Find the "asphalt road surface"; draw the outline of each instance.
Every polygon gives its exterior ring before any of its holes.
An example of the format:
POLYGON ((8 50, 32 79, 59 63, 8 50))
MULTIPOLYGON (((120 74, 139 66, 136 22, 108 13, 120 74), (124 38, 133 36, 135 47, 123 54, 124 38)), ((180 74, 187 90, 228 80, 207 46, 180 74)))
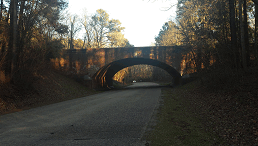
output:
POLYGON ((152 87, 156 87, 161 86, 159 84, 151 82, 138 82, 134 83, 131 85, 125 88, 139 88, 152 87))
MULTIPOLYGON (((161 92, 160 88, 136 88, 124 90, 110 91, 77 99, 67 101, 45 106, 23 111, 0 116, 0 145, 3 146, 7 145, 14 146, 32 146, 61 145, 65 145, 108 146, 115 146, 144 145, 140 140, 156 106, 158 106, 158 103, 161 92)), ((137 84, 147 86, 148 84, 153 85, 156 83, 145 83, 134 83, 134 88, 137 84)))

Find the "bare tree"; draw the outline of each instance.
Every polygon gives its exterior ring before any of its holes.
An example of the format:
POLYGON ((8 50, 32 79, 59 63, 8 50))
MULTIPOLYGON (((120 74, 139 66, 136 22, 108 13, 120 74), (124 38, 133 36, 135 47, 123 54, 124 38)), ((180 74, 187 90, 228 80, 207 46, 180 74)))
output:
POLYGON ((70 23, 69 21, 70 25, 70 39, 69 43, 70 45, 70 49, 74 49, 73 41, 74 39, 75 34, 81 29, 79 25, 78 27, 78 16, 76 15, 72 15, 69 17, 70 23))
MULTIPOLYGON (((7 81, 12 81, 15 83, 26 81, 25 76, 30 79, 30 73, 32 74, 36 72, 38 68, 42 65, 41 63, 46 59, 47 49, 47 42, 48 37, 46 37, 49 32, 48 30, 54 30, 59 27, 60 23, 59 22, 60 11, 64 9, 68 4, 62 0, 41 1, 39 0, 28 1, 26 0, 11 0, 5 2, 10 3, 7 16, 4 15, 6 22, 0 22, 6 27, 1 27, 2 35, 4 39, 1 38, 1 44, 3 48, 8 44, 8 50, 2 49, 1 52, 8 52, 5 59, 4 70, 6 75, 8 79, 7 81), (6 32, 8 28, 9 33, 6 32)), ((1 12, 2 14, 4 9, 3 2, 5 1, 1 0, 1 12)))
POLYGON ((101 48, 106 47, 110 42, 109 38, 112 38, 108 35, 115 32, 120 32, 125 28, 120 26, 121 24, 122 23, 118 20, 114 20, 116 19, 109 20, 109 16, 104 10, 100 9, 99 8, 96 12, 96 14, 91 17, 90 25, 91 25, 93 29, 94 41, 94 47, 101 48))
POLYGON ((94 36, 93 32, 93 28, 90 24, 91 22, 89 21, 91 21, 90 17, 88 17, 86 12, 85 10, 83 17, 81 19, 81 23, 83 26, 85 31, 84 44, 84 46, 85 44, 87 48, 91 48, 93 46, 92 42, 93 43, 94 36))
POLYGON ((230 16, 230 24, 231 40, 231 50, 233 51, 234 55, 235 66, 237 67, 237 57, 236 53, 237 45, 237 37, 236 32, 237 28, 236 30, 235 14, 235 0, 229 0, 229 4, 230 16))
POLYGON ((255 42, 254 47, 256 55, 256 58, 258 58, 258 4, 255 4, 255 34, 254 32, 255 42))
POLYGON ((242 17, 242 13, 243 9, 242 9, 243 7, 242 0, 239 0, 239 13, 240 29, 241 33, 240 34, 242 35, 240 35, 242 51, 242 65, 245 71, 247 67, 246 60, 246 48, 245 48, 246 46, 244 29, 244 25, 242 17))
POLYGON ((244 29, 245 37, 244 35, 245 39, 245 50, 243 50, 247 53, 245 53, 246 57, 246 64, 248 65, 250 61, 249 46, 249 38, 248 27, 247 12, 247 4, 246 0, 243 0, 243 6, 244 22, 244 29))
POLYGON ((1 7, 0 20, 1 22, 2 18, 3 6, 3 0, 1 0, 1 6, 0 7, 1 7))
POLYGON ((13 71, 14 70, 16 61, 15 60, 16 45, 17 31, 17 7, 18 1, 16 0, 11 0, 9 11, 10 11, 10 24, 9 41, 8 48, 7 61, 6 61, 7 63, 5 71, 6 75, 9 79, 12 79, 13 71))

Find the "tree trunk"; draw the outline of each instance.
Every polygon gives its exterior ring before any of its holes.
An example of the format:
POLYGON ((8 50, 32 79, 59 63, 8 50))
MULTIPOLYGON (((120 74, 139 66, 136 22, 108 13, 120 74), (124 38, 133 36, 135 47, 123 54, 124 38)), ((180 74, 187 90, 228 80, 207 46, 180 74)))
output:
POLYGON ((71 36, 70 45, 70 49, 74 49, 73 46, 73 34, 74 24, 72 22, 71 27, 71 36))
POLYGON ((258 29, 258 4, 255 4, 255 35, 254 33, 255 38, 255 42, 254 47, 256 56, 256 60, 258 60, 258 31, 257 33, 258 29))
MULTIPOLYGON (((1 45, 1 50, 0 55, 2 55, 4 52, 5 51, 4 47, 5 43, 4 45, 5 42, 2 42, 1 45)), ((0 20, 1 23, 2 19, 2 14, 3 4, 3 0, 1 0, 1 7, 0 5, 1 9, 0 20)), ((2 28, 2 24, 0 24, 0 25, 2 28)), ((0 56, 1 57, 2 57, 4 56, 0 56)), ((1 70, 1 65, 0 68, 1 70)), ((0 33, 2 33, 1 31, 0 33)))
POLYGON ((236 54, 237 46, 237 40, 236 29, 235 14, 235 6, 234 4, 235 0, 229 0, 230 17, 230 23, 231 39, 231 49, 234 55, 234 59, 235 67, 237 68, 238 66, 236 54))
POLYGON ((242 0, 239 0, 239 16, 241 35, 240 34, 241 38, 241 42, 242 54, 242 65, 245 71, 247 67, 246 58, 246 47, 245 49, 246 45, 245 38, 246 37, 244 31, 244 25, 242 17, 242 10, 243 12, 242 7, 242 0))
POLYGON ((244 0, 243 5, 244 20, 244 29, 245 37, 244 35, 245 39, 245 47, 246 51, 245 49, 246 55, 246 63, 248 67, 250 60, 249 44, 249 38, 248 29, 247 14, 247 9, 246 0, 244 0))
POLYGON ((198 48, 196 52, 196 61, 195 59, 196 63, 196 69, 198 73, 200 73, 202 68, 201 69, 202 65, 202 53, 201 55, 202 48, 198 48))
POLYGON ((1 11, 0 18, 0 22, 2 20, 2 16, 3 4, 3 0, 1 0, 1 11))
POLYGON ((20 62, 21 63, 19 60, 21 57, 22 59, 21 55, 24 48, 25 33, 23 27, 24 29, 24 22, 23 15, 25 4, 25 0, 22 0, 21 3, 19 16, 18 19, 19 17, 17 28, 18 29, 17 32, 17 50, 16 55, 17 53, 17 63, 18 67, 20 62))
POLYGON ((72 55, 73 51, 72 50, 74 49, 73 44, 73 35, 74 27, 74 23, 73 22, 75 21, 72 21, 71 24, 71 31, 70 38, 71 36, 70 41, 70 49, 69 53, 70 51, 69 56, 69 68, 72 73, 73 71, 73 64, 72 55))
POLYGON ((17 27, 17 0, 11 0, 10 5, 10 23, 9 40, 7 56, 7 61, 5 72, 7 78, 11 80, 13 80, 12 75, 13 77, 13 72, 15 68, 16 61, 15 57, 16 45, 17 27))

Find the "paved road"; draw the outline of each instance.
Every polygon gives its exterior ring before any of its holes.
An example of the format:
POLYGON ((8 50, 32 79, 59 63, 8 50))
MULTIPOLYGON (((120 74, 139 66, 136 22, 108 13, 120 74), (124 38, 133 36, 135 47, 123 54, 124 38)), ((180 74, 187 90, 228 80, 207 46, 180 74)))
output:
POLYGON ((136 88, 149 87, 156 87, 161 86, 159 84, 151 82, 135 82, 137 83, 133 83, 132 85, 125 87, 128 88, 136 88))
POLYGON ((90 96, 72 100, 50 105, 23 111, 0 116, 0 145, 3 146, 8 145, 13 146, 17 145, 24 146, 31 146, 35 145, 39 146, 54 145, 68 145, 105 146, 111 146, 144 145, 139 140, 144 132, 144 128, 147 124, 151 117, 154 109, 158 104, 158 100, 161 93, 161 88, 138 88, 125 90, 110 91, 90 96))

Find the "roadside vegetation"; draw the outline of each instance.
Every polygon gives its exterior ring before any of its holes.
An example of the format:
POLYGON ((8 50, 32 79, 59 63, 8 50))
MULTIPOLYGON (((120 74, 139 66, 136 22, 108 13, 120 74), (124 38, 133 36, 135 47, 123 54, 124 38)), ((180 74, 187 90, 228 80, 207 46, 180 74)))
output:
POLYGON ((162 103, 155 118, 157 125, 149 127, 154 131, 147 131, 145 138, 151 146, 161 145, 186 146, 217 146, 248 145, 258 145, 258 128, 257 124, 258 118, 258 104, 257 100, 258 90, 257 91, 258 84, 257 69, 252 68, 246 72, 238 72, 234 74, 228 74, 225 72, 220 72, 220 77, 218 72, 207 74, 209 75, 202 78, 175 88, 166 88, 162 89, 162 103))
POLYGON ((18 87, 16 86, 6 85, 0 86, 0 115, 3 114, 19 111, 46 105, 64 101, 83 97, 102 92, 101 91, 97 91, 88 88, 82 84, 77 82, 73 79, 50 70, 47 71, 41 73, 34 77, 35 82, 29 86, 22 86, 18 87))
POLYGON ((203 126, 201 121, 191 110, 193 109, 189 108, 191 104, 189 100, 184 94, 186 90, 193 90, 197 82, 193 82, 184 86, 173 89, 167 88, 162 89, 162 99, 164 100, 164 104, 160 108, 157 115, 157 125, 153 127, 155 130, 151 131, 147 137, 147 141, 149 142, 151 146, 165 145, 182 146, 202 146, 217 145, 222 144, 218 136, 214 133, 207 131, 206 127, 203 126))
POLYGON ((177 14, 176 18, 165 23, 155 39, 156 46, 185 46, 186 48, 181 50, 181 65, 182 75, 193 75, 198 78, 198 81, 171 89, 162 90, 164 97, 164 106, 161 107, 160 112, 157 117, 158 121, 152 133, 150 133, 148 139, 151 145, 197 145, 231 145, 229 146, 244 145, 251 146, 258 145, 258 116, 258 80, 257 76, 258 72, 258 9, 258 0, 222 0, 218 1, 210 0, 178 0, 177 7, 177 14))
MULTIPOLYGON (((125 28, 121 26, 121 22, 116 19, 110 19, 108 14, 105 10, 99 9, 94 14, 90 15, 85 12, 81 16, 70 14, 67 9, 69 4, 67 0, 1 0, 0 7, 0 87, 0 114, 17 110, 17 111, 25 109, 53 103, 89 95, 97 92, 77 83, 73 80, 66 77, 70 77, 76 80, 83 80, 84 75, 94 74, 97 68, 92 61, 81 67, 82 71, 73 70, 79 65, 69 64, 70 69, 56 73, 58 70, 52 70, 53 66, 53 60, 61 58, 62 49, 83 49, 113 47, 131 47, 131 45, 122 32, 125 28), (84 40, 79 39, 75 36, 79 30, 84 30, 85 34, 84 40), (78 79, 79 74, 81 78, 78 79)), ((64 65, 64 63, 59 63, 58 66, 64 65)))

